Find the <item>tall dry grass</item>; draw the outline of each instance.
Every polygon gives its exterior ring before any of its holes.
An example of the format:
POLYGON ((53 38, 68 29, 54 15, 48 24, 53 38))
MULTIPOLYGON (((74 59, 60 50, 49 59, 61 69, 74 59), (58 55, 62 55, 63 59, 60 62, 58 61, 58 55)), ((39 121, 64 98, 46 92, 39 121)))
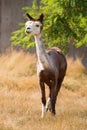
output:
POLYGON ((81 62, 81 60, 77 58, 76 62, 75 60, 74 62, 71 58, 69 59, 68 57, 68 66, 66 76, 64 82, 65 88, 70 89, 75 92, 75 91, 79 91, 79 89, 86 89, 87 85, 87 68, 85 68, 81 62))
POLYGON ((57 113, 56 117, 52 117, 52 116, 49 111, 44 119, 40 119, 41 109, 41 95, 40 90, 38 86, 38 79, 36 75, 36 60, 35 55, 25 54, 27 53, 21 52, 13 52, 10 54, 0 56, 0 130, 86 130, 87 128, 87 71, 82 65, 80 60, 78 59, 74 62, 73 63, 72 59, 68 59, 68 67, 67 71, 66 76, 62 85, 62 87, 58 96, 58 98, 56 106, 57 113))
POLYGON ((2 87, 7 85, 7 86, 15 88, 15 87, 18 88, 16 87, 20 88, 21 86, 21 90, 23 87, 23 89, 29 87, 29 86, 32 87, 32 85, 30 85, 33 79, 36 83, 36 62, 35 55, 30 55, 25 53, 21 51, 22 52, 17 52, 15 51, 6 55, 1 55, 0 58, 0 77, 1 81, 0 82, 0 86, 2 86, 2 87))

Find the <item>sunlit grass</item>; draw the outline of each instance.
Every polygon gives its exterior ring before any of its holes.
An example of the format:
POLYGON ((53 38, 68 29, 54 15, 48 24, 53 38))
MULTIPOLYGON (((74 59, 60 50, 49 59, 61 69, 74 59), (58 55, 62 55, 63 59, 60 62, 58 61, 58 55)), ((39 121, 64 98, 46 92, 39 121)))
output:
POLYGON ((5 55, 1 56, 0 59, 0 70, 2 73, 0 74, 6 73, 3 75, 8 75, 17 76, 15 77, 20 76, 18 77, 22 76, 26 76, 35 74, 36 70, 36 69, 35 65, 36 67, 35 60, 36 62, 35 57, 34 55, 29 55, 22 52, 16 53, 18 52, 12 52, 12 53, 5 55))
POLYGON ((71 60, 73 59, 68 59, 68 66, 66 76, 64 82, 65 89, 66 88, 69 90, 73 91, 77 91, 81 88, 83 87, 84 90, 86 86, 87 88, 87 79, 86 81, 87 77, 87 69, 82 65, 81 60, 77 58, 77 60, 75 61, 71 60))
POLYGON ((68 67, 67 71, 66 76, 62 85, 62 87, 58 96, 56 107, 57 114, 56 117, 53 117, 50 112, 48 112, 45 118, 41 120, 41 96, 40 89, 38 83, 38 79, 36 73, 36 60, 35 55, 25 54, 27 53, 21 52, 13 52, 10 54, 0 56, 0 130, 86 130, 87 128, 87 71, 82 65, 80 60, 78 58, 74 63, 72 59, 68 59, 68 67))

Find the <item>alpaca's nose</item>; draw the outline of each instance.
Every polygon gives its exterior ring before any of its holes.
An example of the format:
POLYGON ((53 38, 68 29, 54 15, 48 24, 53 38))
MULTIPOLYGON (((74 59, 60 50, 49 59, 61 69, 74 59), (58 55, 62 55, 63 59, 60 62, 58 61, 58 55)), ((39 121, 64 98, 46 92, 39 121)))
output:
POLYGON ((29 30, 30 30, 30 27, 26 28, 29 30))
POLYGON ((26 33, 30 33, 30 29, 32 28, 28 27, 26 29, 26 33))

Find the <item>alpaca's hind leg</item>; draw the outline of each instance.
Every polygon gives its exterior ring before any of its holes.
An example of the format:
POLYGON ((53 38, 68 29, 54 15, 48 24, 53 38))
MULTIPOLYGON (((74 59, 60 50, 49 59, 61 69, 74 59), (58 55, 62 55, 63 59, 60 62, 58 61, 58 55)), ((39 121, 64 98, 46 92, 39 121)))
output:
POLYGON ((58 94, 59 90, 60 90, 63 79, 59 79, 61 80, 58 80, 57 87, 56 85, 55 89, 51 90, 52 91, 51 94, 52 92, 51 97, 51 101, 52 111, 51 111, 54 116, 56 113, 55 106, 58 94))
POLYGON ((55 107, 56 101, 56 84, 58 83, 54 82, 53 83, 51 86, 50 93, 51 105, 51 111, 54 116, 56 113, 55 107))
POLYGON ((42 113, 41 117, 43 118, 45 116, 46 110, 46 100, 45 91, 45 87, 44 82, 40 82, 40 86, 41 90, 42 98, 41 97, 42 103, 42 113))
MULTIPOLYGON (((55 107, 56 101, 56 97, 52 92, 51 97, 51 111, 54 116, 56 113, 55 107)), ((52 91, 54 91, 53 89, 52 91)))
POLYGON ((58 95, 58 93, 60 90, 64 77, 63 77, 59 79, 58 80, 56 90, 56 98, 58 95))
POLYGON ((58 93, 61 87, 61 86, 63 79, 64 78, 60 79, 59 79, 57 83, 53 86, 51 88, 51 104, 52 110, 51 111, 54 116, 56 113, 55 106, 57 98, 58 93))

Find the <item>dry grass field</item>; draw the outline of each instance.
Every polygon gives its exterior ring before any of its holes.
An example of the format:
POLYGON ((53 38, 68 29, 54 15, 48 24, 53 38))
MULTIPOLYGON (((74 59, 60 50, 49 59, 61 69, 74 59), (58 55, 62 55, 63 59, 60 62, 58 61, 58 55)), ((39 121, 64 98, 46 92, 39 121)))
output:
POLYGON ((73 62, 72 59, 68 59, 68 68, 67 73, 58 96, 56 106, 57 113, 56 117, 53 117, 50 112, 47 113, 45 118, 41 120, 41 96, 40 89, 38 85, 38 79, 36 73, 36 59, 34 55, 24 54, 26 53, 20 52, 13 52, 10 54, 0 56, 0 130, 87 130, 87 71, 82 65, 79 59, 76 60, 78 61, 73 62))

